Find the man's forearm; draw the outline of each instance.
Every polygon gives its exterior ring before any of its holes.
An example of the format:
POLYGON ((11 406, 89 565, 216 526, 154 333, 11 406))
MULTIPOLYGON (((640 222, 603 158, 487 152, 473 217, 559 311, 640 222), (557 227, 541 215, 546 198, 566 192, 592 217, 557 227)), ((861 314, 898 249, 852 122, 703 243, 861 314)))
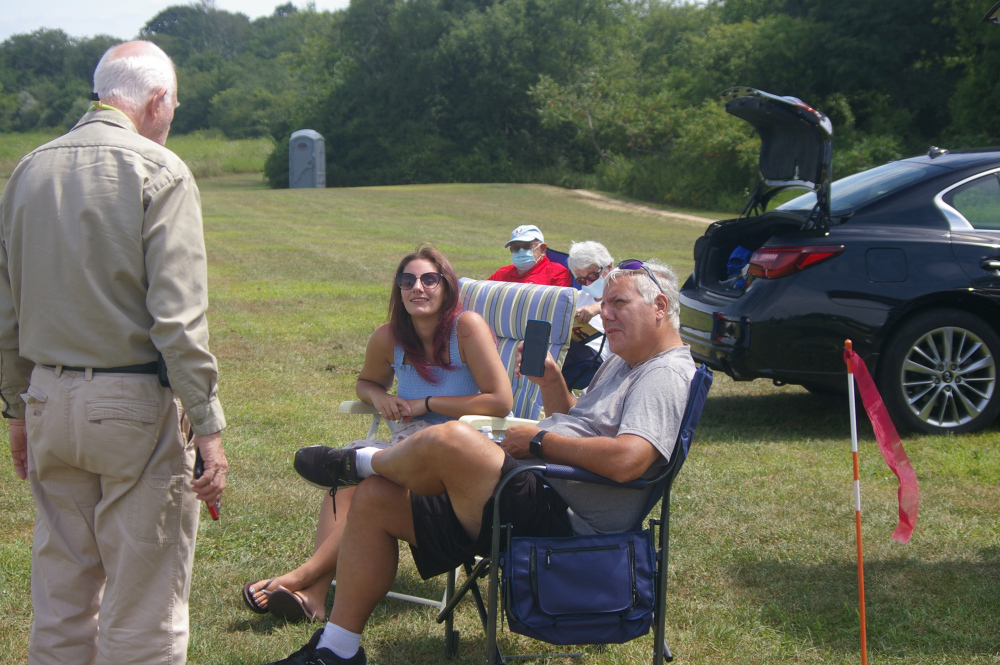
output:
POLYGON ((659 454, 653 445, 641 437, 627 434, 616 437, 573 437, 548 431, 542 441, 543 456, 546 461, 580 467, 620 482, 627 482, 640 477, 655 461, 659 454))
POLYGON ((561 372, 549 356, 546 363, 545 384, 540 387, 545 414, 549 416, 558 413, 566 413, 576 404, 576 398, 569 389, 561 372))

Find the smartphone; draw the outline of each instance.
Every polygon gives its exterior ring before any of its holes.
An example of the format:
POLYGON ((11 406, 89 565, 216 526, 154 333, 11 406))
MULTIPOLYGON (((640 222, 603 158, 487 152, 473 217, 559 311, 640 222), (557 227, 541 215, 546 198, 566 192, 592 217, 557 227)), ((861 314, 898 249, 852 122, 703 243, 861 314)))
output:
POLYGON ((539 377, 544 375, 545 360, 548 352, 551 328, 551 322, 532 319, 527 321, 524 338, 520 368, 521 375, 539 377))

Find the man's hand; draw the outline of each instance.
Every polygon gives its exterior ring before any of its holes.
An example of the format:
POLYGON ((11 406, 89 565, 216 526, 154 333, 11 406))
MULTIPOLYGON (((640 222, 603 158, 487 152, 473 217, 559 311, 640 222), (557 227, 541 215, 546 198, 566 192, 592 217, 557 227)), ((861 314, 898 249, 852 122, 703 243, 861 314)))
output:
POLYGON ((27 437, 25 420, 21 419, 8 419, 10 450, 15 472, 20 479, 25 480, 27 477, 27 437))
MULTIPOLYGON (((544 365, 543 376, 539 377, 531 376, 526 376, 527 379, 543 388, 562 380, 560 370, 550 353, 546 353, 544 365)), ((520 341, 517 346, 515 362, 515 378, 521 377, 520 368, 524 342, 520 341)))
POLYGON ((219 500, 225 487, 225 479, 228 468, 228 463, 222 446, 221 431, 212 434, 201 436, 195 435, 193 439, 194 444, 201 453, 204 464, 204 472, 200 478, 192 480, 192 487, 198 500, 207 502, 212 505, 216 504, 219 500))
POLYGON ((529 446, 531 439, 541 430, 537 426, 531 425, 515 425, 506 430, 505 437, 500 445, 507 452, 515 459, 528 459, 532 457, 529 450, 529 446))

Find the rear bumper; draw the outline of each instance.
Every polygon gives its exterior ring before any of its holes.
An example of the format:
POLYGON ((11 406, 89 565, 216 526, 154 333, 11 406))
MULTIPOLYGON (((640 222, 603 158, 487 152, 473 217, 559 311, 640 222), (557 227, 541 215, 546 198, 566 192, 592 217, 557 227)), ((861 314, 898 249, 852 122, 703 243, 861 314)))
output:
POLYGON ((680 293, 681 314, 680 336, 690 346, 694 359, 739 381, 767 378, 784 383, 825 385, 836 388, 842 387, 846 370, 842 357, 845 339, 852 339, 856 351, 873 366, 874 336, 885 322, 886 311, 842 306, 815 292, 805 298, 787 283, 765 293, 760 288, 756 294, 747 293, 741 298, 725 298, 709 292, 689 290, 680 293))

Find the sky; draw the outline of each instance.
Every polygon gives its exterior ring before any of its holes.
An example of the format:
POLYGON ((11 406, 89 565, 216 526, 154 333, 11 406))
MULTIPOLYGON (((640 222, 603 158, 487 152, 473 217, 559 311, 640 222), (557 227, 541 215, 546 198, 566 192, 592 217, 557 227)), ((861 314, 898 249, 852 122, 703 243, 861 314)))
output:
MULTIPOLYGON (((99 34, 106 34, 125 39, 136 37, 142 26, 162 10, 170 6, 192 4, 186 0, 0 0, 0 42, 15 34, 29 33, 41 28, 60 29, 72 37, 90 37, 99 34)), ((276 6, 286 4, 287 0, 215 0, 216 9, 244 13, 252 19, 272 14, 276 6)), ((320 11, 341 9, 348 5, 348 0, 315 0, 315 8, 320 11)), ((294 5, 302 9, 306 4, 305 0, 292 0, 294 5)))

